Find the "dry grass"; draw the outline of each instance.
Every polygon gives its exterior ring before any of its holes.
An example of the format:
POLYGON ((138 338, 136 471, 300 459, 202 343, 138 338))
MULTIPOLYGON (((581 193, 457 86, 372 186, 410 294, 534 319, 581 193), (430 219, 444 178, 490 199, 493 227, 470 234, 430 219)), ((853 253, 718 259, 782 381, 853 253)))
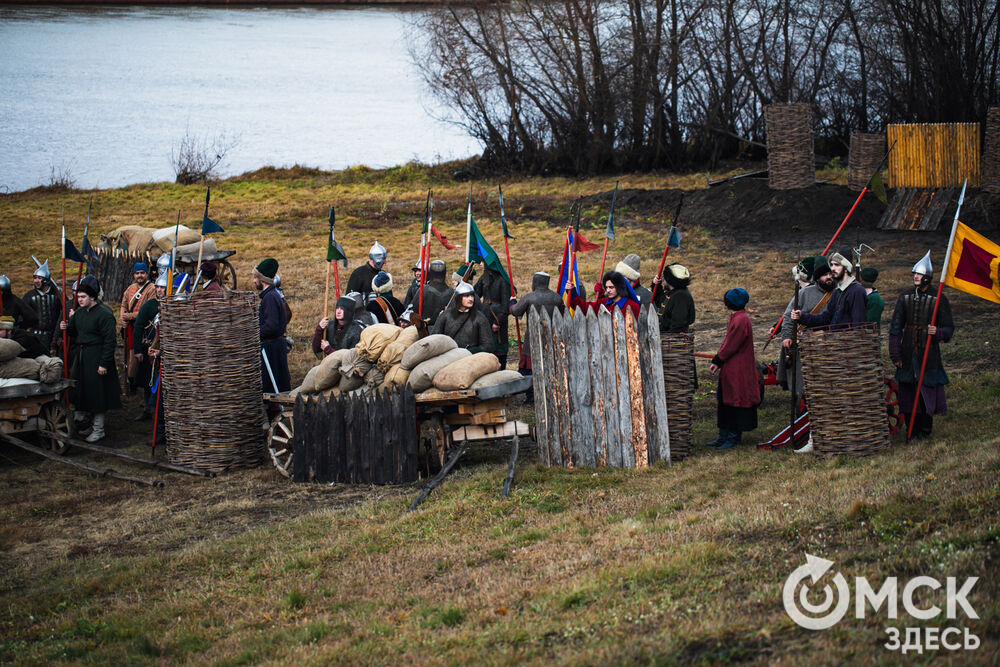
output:
MULTIPOLYGON (((984 643, 975 653, 945 653, 960 662, 990 662, 998 658, 997 559, 1000 554, 1000 463, 995 311, 952 294, 960 334, 944 353, 953 377, 949 416, 937 419, 934 443, 895 444, 873 458, 825 460, 746 448, 724 454, 701 448, 683 464, 640 471, 550 470, 536 466, 531 445, 523 454, 510 500, 499 500, 506 452, 497 446, 478 446, 416 514, 404 512, 417 487, 293 486, 265 468, 207 480, 170 475, 162 491, 95 479, 4 449, 0 472, 0 661, 25 664, 74 663, 318 664, 397 663, 701 663, 763 661, 785 664, 890 661, 899 655, 884 649, 885 627, 915 624, 878 617, 843 622, 833 631, 811 632, 797 628, 782 611, 781 584, 807 551, 831 559, 847 577, 980 576, 970 600, 981 619, 963 621, 984 643)), ((467 189, 432 170, 414 174, 404 168, 333 175, 301 170, 243 176, 213 189, 213 217, 228 230, 219 245, 234 248, 241 281, 261 256, 276 255, 295 315, 292 336, 305 340, 322 311, 325 211, 330 202, 339 206, 339 236, 353 260, 360 261, 374 237, 387 246, 399 287, 408 282, 426 187, 435 187, 437 224, 448 235, 459 239, 467 189)), ((65 200, 76 231, 90 195, 95 196, 95 227, 106 229, 126 221, 169 222, 181 205, 188 221, 199 217, 203 191, 168 184, 92 193, 30 193, 0 199, 4 229, 37 231, 3 236, 0 263, 18 285, 28 282, 27 252, 54 255, 58 237, 58 205, 65 200)), ((737 282, 749 286, 758 342, 787 300, 789 252, 777 243, 732 252, 733 238, 690 226, 678 258, 695 274, 698 349, 713 350, 726 326, 720 294, 737 282)), ((555 268, 569 206, 577 195, 612 189, 615 178, 585 180, 531 179, 505 184, 515 276, 522 289, 537 268, 555 268)), ((609 264, 632 250, 642 254, 644 273, 657 261, 669 211, 646 218, 624 211, 609 264)), ((900 236, 878 248, 888 309, 922 239, 900 236)), ((695 443, 708 439, 714 426, 714 382, 704 373, 695 405, 695 443)), ((786 394, 769 388, 755 437, 768 438, 786 419, 786 394)), ((628 188, 696 187, 702 175, 622 177, 628 188)), ((490 239, 499 238, 491 215, 495 184, 476 183, 478 221, 490 239)), ((142 452, 150 426, 133 427, 122 414, 115 420, 117 444, 142 452)), ((582 274, 593 281, 601 258, 598 251, 582 259, 582 274)), ((293 380, 312 362, 300 345, 293 357, 293 380)), ((457 263, 458 251, 439 255, 457 263)))

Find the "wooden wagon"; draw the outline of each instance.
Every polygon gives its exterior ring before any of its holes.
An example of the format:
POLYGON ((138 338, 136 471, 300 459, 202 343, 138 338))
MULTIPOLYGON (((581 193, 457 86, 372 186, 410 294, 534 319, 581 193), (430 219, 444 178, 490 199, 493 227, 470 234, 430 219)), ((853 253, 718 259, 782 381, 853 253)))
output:
MULTIPOLYGON (((533 382, 530 377, 523 377, 514 381, 481 389, 444 392, 433 391, 417 394, 415 398, 418 410, 418 423, 435 454, 439 465, 443 465, 448 452, 456 442, 469 442, 512 438, 530 435, 530 427, 526 423, 508 419, 506 408, 507 399, 530 390, 533 382)), ((287 393, 271 394, 263 394, 264 401, 278 403, 283 411, 273 419, 268 430, 267 445, 273 464, 283 476, 290 477, 292 472, 294 423, 293 412, 296 397, 287 393)))
POLYGON ((64 391, 73 385, 73 380, 63 379, 51 384, 33 382, 0 387, 0 433, 13 436, 22 434, 43 432, 41 438, 47 448, 58 454, 64 452, 69 445, 72 421, 64 399, 64 391))
MULTIPOLYGON (((218 250, 210 253, 205 253, 201 256, 202 261, 213 261, 218 265, 217 279, 225 290, 237 290, 237 279, 235 270, 228 259, 236 254, 236 250, 218 250)), ((177 255, 177 263, 178 269, 188 272, 193 276, 197 276, 199 268, 196 264, 198 260, 197 251, 189 254, 177 255)))

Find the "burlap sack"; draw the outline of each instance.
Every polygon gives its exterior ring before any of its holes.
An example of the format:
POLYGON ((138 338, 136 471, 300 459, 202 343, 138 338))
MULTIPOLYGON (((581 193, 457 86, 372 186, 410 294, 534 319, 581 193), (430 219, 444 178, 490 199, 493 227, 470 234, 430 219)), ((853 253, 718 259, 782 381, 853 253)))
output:
POLYGON ((414 343, 408 347, 401 360, 401 365, 404 370, 414 370, 420 363, 440 355, 450 350, 457 348, 457 343, 447 335, 441 334, 432 334, 414 343))
POLYGON ((112 248, 121 249, 133 252, 145 252, 153 243, 153 235, 157 230, 152 228, 148 228, 135 225, 128 225, 117 228, 107 235, 102 235, 102 239, 106 239, 110 244, 112 248))
POLYGON ((419 340, 419 331, 416 327, 408 326, 404 328, 394 342, 399 343, 404 343, 407 348, 419 340))
MULTIPOLYGON (((180 247, 185 246, 194 245, 193 254, 198 254, 198 243, 200 243, 200 232, 181 225, 178 229, 177 234, 178 255, 187 254, 192 254, 189 249, 182 253, 180 247)), ((172 249, 174 240, 174 227, 170 226, 152 231, 149 246, 155 246, 163 252, 167 252, 172 249)), ((208 253, 208 242, 212 239, 206 238, 206 247, 202 253, 208 253)), ((149 247, 143 249, 151 249, 149 247)), ((216 252, 213 248, 212 252, 216 252)))
POLYGON ((340 368, 341 378, 350 376, 354 377, 361 378, 371 369, 373 363, 362 359, 358 354, 356 349, 349 349, 343 357, 340 368))
POLYGON ((59 381, 63 375, 63 362, 60 358, 43 355, 35 358, 39 365, 39 380, 44 383, 51 384, 59 381))
POLYGON ((0 362, 0 378, 21 378, 35 380, 39 380, 39 369, 41 364, 33 359, 23 358, 15 358, 4 362, 0 362))
POLYGON ((5 362, 15 358, 25 350, 20 344, 13 340, 6 338, 0 338, 0 362, 5 362))
POLYGON ((374 363, 380 356, 385 347, 396 339, 401 332, 401 328, 393 324, 379 323, 365 328, 360 335, 360 339, 355 348, 361 358, 374 363))
MULTIPOLYGON (((178 246, 177 251, 178 258, 185 255, 197 256, 199 252, 200 238, 199 241, 178 246)), ((203 257, 217 252, 217 248, 216 241, 211 237, 206 237, 202 251, 203 257)), ((172 247, 173 238, 171 234, 169 239, 169 243, 163 243, 159 241, 156 244, 157 248, 163 252, 169 252, 172 247)))
POLYGON ((317 372, 315 376, 315 385, 316 391, 322 391, 338 385, 340 380, 342 363, 350 350, 337 350, 325 357, 317 367, 317 372))
POLYGON ((472 383, 469 389, 477 389, 504 384, 521 379, 522 375, 518 371, 512 370, 500 370, 482 376, 472 383))
MULTIPOLYGON (((453 362, 472 356, 471 352, 464 348, 454 348, 422 362, 412 369, 407 384, 415 392, 421 392, 431 387, 435 376, 439 371, 453 362)), ((405 367, 402 362, 400 366, 405 367)))
POLYGON ((387 371, 385 373, 385 379, 384 384, 395 387, 405 386, 410 375, 410 371, 402 369, 400 365, 398 364, 393 366, 387 371))
POLYGON ((393 366, 399 364, 407 347, 406 343, 402 342, 398 339, 386 346, 375 365, 385 373, 393 366))
POLYGON ((433 385, 443 391, 452 391, 468 389, 475 381, 486 374, 498 371, 500 367, 499 361, 493 353, 479 352, 467 358, 456 361, 441 369, 433 378, 433 385))
POLYGON ((316 376, 319 370, 319 366, 316 366, 308 371, 301 385, 297 389, 298 393, 307 394, 313 394, 318 391, 315 382, 316 376))
POLYGON ((338 393, 346 393, 359 388, 364 385, 364 380, 363 376, 351 374, 352 375, 344 375, 342 374, 340 382, 337 387, 338 393))
POLYGON ((384 372, 378 369, 377 366, 373 366, 364 376, 364 383, 370 387, 375 388, 379 386, 384 382, 385 376, 384 372))

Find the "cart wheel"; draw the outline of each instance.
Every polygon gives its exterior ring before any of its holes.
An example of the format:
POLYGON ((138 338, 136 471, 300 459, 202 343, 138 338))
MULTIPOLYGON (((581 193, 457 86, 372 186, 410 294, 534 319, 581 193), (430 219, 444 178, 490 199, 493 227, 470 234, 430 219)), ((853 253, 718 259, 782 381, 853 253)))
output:
POLYGON ((219 269, 218 277, 221 285, 226 290, 237 290, 237 282, 236 273, 233 267, 228 260, 223 259, 218 261, 219 269))
POLYGON ((58 434, 60 438, 45 437, 45 441, 50 450, 57 454, 63 454, 69 447, 67 438, 71 438, 69 413, 61 402, 57 400, 48 403, 43 406, 40 415, 45 424, 46 430, 58 434))
POLYGON ((292 472, 293 453, 292 448, 292 440, 294 429, 292 412, 288 411, 281 413, 274 418, 269 428, 267 440, 268 449, 273 462, 278 471, 285 477, 290 477, 292 472))
POLYGON ((902 414, 899 404, 898 393, 898 386, 893 379, 885 378, 884 383, 885 388, 884 399, 886 410, 888 424, 891 435, 895 435, 902 428, 905 426, 905 415, 902 414))

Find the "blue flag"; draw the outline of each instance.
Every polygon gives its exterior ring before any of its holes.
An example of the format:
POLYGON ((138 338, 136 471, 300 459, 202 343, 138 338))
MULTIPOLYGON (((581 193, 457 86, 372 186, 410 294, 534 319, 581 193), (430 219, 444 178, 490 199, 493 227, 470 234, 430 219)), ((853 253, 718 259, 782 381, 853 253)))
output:
POLYGON ((70 239, 66 237, 65 242, 65 256, 67 260, 80 263, 86 263, 86 259, 84 257, 78 250, 70 239))
POLYGON ((681 232, 674 226, 672 226, 670 232, 668 239, 667 245, 671 247, 679 249, 681 246, 681 232))
POLYGON ((224 232, 224 229, 214 221, 208 217, 208 212, 210 196, 210 187, 206 193, 206 200, 201 232, 202 236, 213 233, 220 233, 224 232))

